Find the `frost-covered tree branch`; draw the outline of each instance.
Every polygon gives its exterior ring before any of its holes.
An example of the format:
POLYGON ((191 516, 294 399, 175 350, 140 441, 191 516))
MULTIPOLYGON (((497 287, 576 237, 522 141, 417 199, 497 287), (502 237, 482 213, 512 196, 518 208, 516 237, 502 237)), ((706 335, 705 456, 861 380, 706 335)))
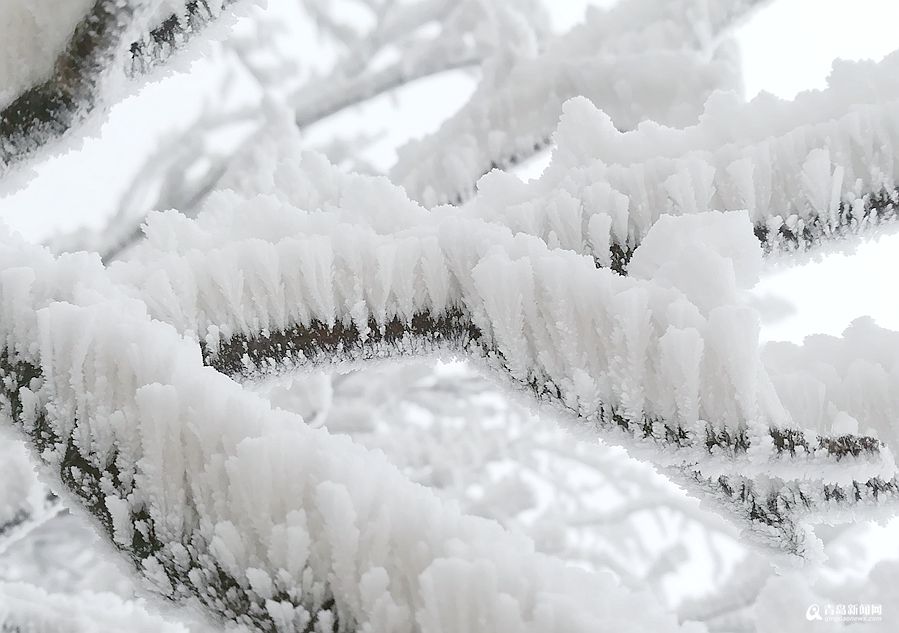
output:
MULTIPOLYGON (((137 261, 116 267, 116 278, 140 288, 154 315, 200 336, 208 363, 229 375, 252 376, 318 362, 361 361, 383 355, 450 350, 480 359, 513 384, 637 450, 652 447, 663 462, 680 468, 700 493, 722 497, 731 510, 803 552, 805 536, 790 516, 821 512, 831 499, 865 503, 894 495, 893 461, 876 438, 846 434, 831 420, 821 419, 817 438, 802 430, 811 421, 802 409, 789 414, 773 392, 759 360, 752 316, 727 304, 733 291, 721 286, 712 304, 702 293, 692 296, 691 316, 666 317, 683 295, 651 283, 654 252, 689 235, 707 246, 731 232, 718 246, 729 258, 743 252, 751 262, 754 246, 751 231, 740 232, 738 216, 694 215, 679 233, 650 236, 639 265, 644 281, 627 279, 595 268, 591 259, 547 248, 544 242, 479 220, 426 212, 383 182, 339 174, 308 156, 293 167, 307 182, 292 191, 297 208, 331 207, 333 213, 295 213, 268 204, 269 227, 249 226, 241 217, 245 202, 224 194, 216 199, 215 222, 187 226, 176 214, 154 215, 148 224, 148 242, 135 253, 137 261), (641 309, 649 309, 649 325, 628 334, 641 309), (285 238, 269 246, 258 240, 274 231, 285 238), (363 191, 368 213, 349 202, 363 191), (377 199, 392 202, 379 214, 371 205, 377 199), (217 241, 238 234, 251 239, 227 244, 217 241), (773 478, 760 489, 753 479, 762 474, 773 478), (505 279, 507 294, 498 293, 494 280, 505 279), (653 358, 659 352, 671 360, 657 367, 653 358), (813 492, 800 482, 822 478, 813 492), (336 189, 317 189, 318 181, 339 184, 336 189), (689 357, 691 366, 664 364, 689 357), (305 274, 292 274, 294 257, 305 274), (569 270, 565 283, 557 280, 561 269, 569 270), (633 390, 634 383, 656 387, 633 390)), ((290 177, 286 159, 279 162, 280 177, 290 177)), ((875 426, 890 429, 882 419, 875 426)))
POLYGON ((368 626, 378 629, 447 626, 452 630, 491 631, 508 624, 552 630, 621 630, 642 603, 641 620, 660 630, 677 628, 671 619, 601 575, 589 576, 534 553, 530 542, 504 532, 492 523, 461 516, 457 510, 440 505, 426 490, 409 485, 394 468, 344 439, 305 427, 297 417, 279 412, 211 369, 203 369, 195 342, 180 337, 170 326, 149 320, 143 309, 88 256, 53 257, 13 240, 5 241, 2 292, 3 306, 18 306, 3 321, 6 354, 2 363, 4 405, 59 481, 98 521, 98 525, 160 592, 175 600, 202 604, 217 617, 261 630, 308 631, 332 626, 339 620, 343 629, 368 626), (89 338, 85 356, 71 347, 66 333, 74 330, 89 338), (496 607, 495 593, 520 596, 514 609, 496 607), (107 382, 108 368, 117 367, 115 384, 107 382), (69 287, 63 278, 74 273, 78 286, 69 287), (35 271, 41 271, 44 282, 36 286, 35 271), (382 501, 372 505, 372 492, 382 501))
POLYGON ((685 215, 714 210, 747 209, 766 252, 776 254, 805 250, 827 241, 865 232, 896 219, 896 170, 889 149, 897 141, 891 121, 895 118, 897 54, 893 54, 878 64, 845 62, 834 68, 827 90, 806 92, 790 103, 764 95, 746 104, 723 94, 708 102, 701 122, 681 129, 650 125, 628 133, 619 132, 611 118, 585 99, 568 101, 555 136, 554 159, 540 179, 525 184, 500 171, 479 181, 479 194, 462 212, 540 236, 548 243, 591 255, 597 263, 624 273, 633 251, 662 214, 685 215))
POLYGON ((61 136, 92 108, 97 98, 102 76, 128 33, 130 22, 140 3, 135 0, 124 2, 117 0, 97 0, 77 26, 65 49, 57 59, 49 78, 29 88, 7 105, 0 112, 0 174, 15 160, 31 153, 48 141, 61 136))
MULTIPOLYGON (((147 0, 97 0, 77 23, 71 36, 48 72, 40 66, 40 58, 19 60, 22 65, 38 64, 25 75, 37 77, 49 76, 26 88, 8 103, 0 103, 0 175, 14 162, 31 155, 38 149, 55 140, 83 121, 101 104, 101 87, 114 68, 124 60, 130 37, 141 31, 141 26, 152 14, 154 3, 147 0)), ((131 72, 142 73, 168 58, 174 50, 221 13, 233 0, 210 2, 206 0, 189 0, 182 12, 172 14, 140 41, 130 44, 131 72)))
MULTIPOLYGON (((820 559, 824 546, 812 526, 896 514, 899 484, 892 450, 899 442, 898 335, 859 320, 840 337, 814 337, 801 346, 759 345, 759 320, 745 293, 759 278, 763 253, 790 252, 895 219, 895 60, 837 68, 826 91, 804 94, 792 103, 708 95, 737 79, 724 35, 757 1, 630 1, 555 39, 533 24, 540 3, 359 0, 371 28, 341 20, 333 3, 307 1, 318 22, 347 52, 305 101, 252 138, 192 219, 175 210, 148 215, 144 239, 122 260, 104 266, 96 252, 56 256, 3 231, 0 242, 0 420, 17 432, 60 500, 85 514, 152 590, 176 604, 201 608, 217 625, 275 632, 392 631, 699 631, 689 620, 742 626, 782 583, 750 569, 733 574, 731 586, 748 586, 749 605, 719 597, 707 609, 681 608, 679 618, 635 586, 657 586, 681 555, 682 543, 659 542, 649 551, 629 530, 632 516, 659 513, 760 547, 767 555, 820 559), (436 357, 467 359, 509 397, 537 406, 592 443, 573 451, 522 443, 521 432, 495 451, 482 441, 476 475, 522 454, 558 451, 562 460, 606 473, 598 438, 650 464, 694 496, 672 498, 636 476, 605 475, 617 492, 598 504, 545 502, 542 513, 560 512, 574 529, 608 530, 607 541, 645 558, 640 570, 604 549, 518 534, 492 500, 519 501, 524 474, 485 483, 459 507, 432 469, 434 492, 327 423, 338 378, 319 394, 298 389, 292 413, 254 383, 312 369, 351 370, 386 360, 436 357), (319 156, 303 152, 298 126, 427 73, 476 60, 484 74, 475 98, 428 141, 408 149, 389 180, 344 173, 319 156), (560 112, 552 162, 542 177, 529 183, 497 170, 471 184, 490 167, 503 168, 549 140, 560 112), (432 35, 436 18, 450 18, 461 46, 432 35), (608 573, 584 573, 538 551, 561 553, 608 573), (719 517, 699 512, 696 497, 719 517)), ((81 611, 77 602, 30 586, 0 583, 0 627, 55 626, 60 611, 81 611)), ((130 47, 143 73, 216 15, 222 4, 198 0, 130 47)), ((51 501, 21 468, 23 486, 0 505, 0 538, 36 520, 51 501)), ((535 489, 564 489, 557 497, 578 497, 577 478, 546 471, 533 456, 520 464, 535 489)), ((108 47, 127 54, 134 23, 108 47)), ((271 87, 251 61, 245 65, 267 97, 271 87)), ((134 605, 112 602, 115 627, 134 605)), ((104 598, 89 596, 84 609, 93 620, 104 598)))

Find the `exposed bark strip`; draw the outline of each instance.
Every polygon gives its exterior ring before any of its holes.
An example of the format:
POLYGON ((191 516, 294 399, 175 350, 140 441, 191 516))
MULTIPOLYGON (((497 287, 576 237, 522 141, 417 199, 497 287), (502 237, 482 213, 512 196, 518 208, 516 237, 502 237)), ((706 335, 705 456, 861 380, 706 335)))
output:
MULTIPOLYGON (((335 359, 367 360, 392 355, 448 350, 485 357, 490 366, 505 370, 505 362, 501 354, 461 310, 455 309, 437 318, 417 313, 407 325, 396 317, 382 326, 369 320, 367 333, 363 336, 355 324, 337 323, 331 326, 321 322, 255 337, 239 335, 219 343, 215 351, 201 344, 205 363, 223 373, 237 377, 250 378, 292 370, 302 365, 331 362, 335 359)), ((844 486, 834 484, 783 482, 773 478, 762 488, 750 478, 735 476, 707 480, 688 465, 678 469, 696 482, 701 491, 712 492, 729 501, 730 509, 747 520, 763 538, 772 532, 795 553, 801 551, 805 533, 796 523, 797 514, 813 514, 825 511, 831 500, 859 503, 870 496, 897 496, 899 484, 895 478, 887 481, 876 478, 851 484, 855 491, 867 491, 871 495, 849 494, 844 486), (806 495, 805 486, 815 491, 806 495)), ((696 448, 704 445, 708 452, 736 458, 746 455, 751 443, 745 429, 737 433, 720 432, 709 424, 703 438, 678 424, 650 418, 630 419, 613 409, 604 406, 595 417, 584 421, 605 429, 620 429, 632 438, 679 448, 696 448)), ((836 462, 868 454, 873 457, 880 452, 881 442, 875 438, 860 436, 819 436, 811 442, 798 430, 770 428, 775 454, 786 459, 807 458, 824 452, 836 462)), ((531 378, 526 382, 514 381, 537 398, 580 414, 563 403, 559 389, 544 379, 531 378)))
MULTIPOLYGON (((783 223, 777 226, 757 221, 752 231, 759 240, 766 255, 809 251, 824 242, 847 238, 861 233, 873 227, 897 221, 899 201, 899 188, 867 194, 853 203, 841 202, 834 216, 830 217, 819 214, 813 214, 790 225, 783 223)), ((612 261, 611 270, 623 275, 627 274, 627 265, 639 245, 613 243, 611 247, 612 261)))
MULTIPOLYGON (((130 48, 132 60, 131 74, 136 75, 142 74, 166 61, 185 43, 218 17, 220 11, 214 11, 210 6, 208 0, 188 0, 183 14, 172 14, 140 41, 132 43, 130 48)), ((221 0, 219 4, 222 10, 238 0, 221 0)))
MULTIPOLYGON (((370 318, 367 334, 362 335, 355 324, 338 322, 332 325, 313 320, 308 326, 299 325, 287 330, 256 336, 237 335, 219 344, 217 351, 202 343, 204 363, 227 375, 247 378, 290 370, 299 366, 346 358, 361 361, 392 355, 444 349, 461 352, 472 352, 494 360, 491 364, 506 368, 502 354, 461 309, 455 308, 437 318, 421 313, 414 315, 407 325, 395 317, 382 326, 370 318)), ((683 448, 704 444, 709 452, 725 450, 731 456, 745 454, 751 443, 745 432, 732 434, 709 427, 701 438, 683 426, 656 419, 630 420, 615 411, 602 410, 603 424, 620 428, 640 439, 653 438, 659 425, 664 428, 664 442, 683 448)), ((772 428, 770 432, 777 453, 790 456, 809 455, 824 450, 837 461, 850 456, 857 457, 864 453, 877 454, 882 444, 877 438, 862 436, 820 436, 811 444, 799 430, 772 428)), ((532 377, 520 384, 537 397, 562 404, 560 390, 543 377, 532 377)))
POLYGON ((897 217, 897 210, 896 206, 899 202, 899 189, 883 190, 868 194, 853 203, 841 202, 834 217, 815 214, 790 226, 782 223, 778 228, 759 223, 753 230, 767 252, 786 251, 805 251, 825 240, 851 236, 869 227, 894 221, 897 217))
POLYGON ((870 505, 891 498, 894 503, 899 500, 899 480, 896 476, 888 480, 876 477, 863 482, 854 481, 847 485, 827 484, 811 487, 798 482, 769 481, 764 489, 755 481, 749 478, 737 476, 722 476, 715 479, 707 479, 698 472, 693 472, 692 477, 701 491, 719 504, 723 498, 732 511, 754 524, 764 525, 776 534, 789 551, 795 552, 803 549, 806 533, 792 518, 798 513, 809 513, 813 518, 838 502, 849 505, 846 509, 866 503, 870 505))

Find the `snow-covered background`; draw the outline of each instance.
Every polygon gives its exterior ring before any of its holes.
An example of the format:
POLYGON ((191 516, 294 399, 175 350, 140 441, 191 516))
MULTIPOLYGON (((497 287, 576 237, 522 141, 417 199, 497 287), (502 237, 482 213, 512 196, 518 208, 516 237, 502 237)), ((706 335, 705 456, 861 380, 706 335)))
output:
MULTIPOLYGON (((329 381, 274 382, 258 385, 274 402, 382 450, 412 478, 433 487, 471 513, 488 516, 529 534, 542 550, 588 568, 609 568, 629 585, 649 584, 660 600, 689 618, 703 619, 717 630, 744 630, 748 621, 760 631, 823 630, 828 624, 806 620, 807 607, 818 602, 883 604, 882 631, 899 629, 899 601, 894 587, 899 576, 899 524, 859 524, 826 532, 829 562, 823 569, 786 570, 777 577, 761 556, 744 547, 735 530, 704 510, 649 467, 628 459, 615 448, 598 452, 566 435, 550 420, 536 418, 485 386, 464 364, 379 368, 329 381)), ((80 229, 102 229, 119 211, 165 200, 166 178, 153 154, 161 147, 174 151, 194 140, 183 133, 209 112, 231 121, 204 139, 213 155, 233 148, 253 129, 242 108, 268 98, 272 112, 278 111, 279 86, 263 97, 265 78, 253 77, 253 61, 233 72, 234 49, 223 52, 213 44, 211 53, 115 106, 98 137, 86 140, 83 148, 46 162, 25 188, 0 198, 0 217, 31 241, 58 241, 80 229)), ((738 28, 747 98, 764 90, 788 99, 807 89, 823 87, 833 59, 879 59, 899 46, 899 5, 889 0, 776 0, 738 28)), ((769 260, 755 294, 764 319, 762 339, 799 342, 810 333, 840 334, 856 318, 869 315, 886 328, 899 329, 899 297, 891 289, 891 272, 899 268, 899 236, 886 234, 872 241, 850 242, 798 265, 769 260)), ((384 173, 394 164, 399 145, 434 130, 465 103, 477 84, 474 74, 451 70, 327 119, 303 132, 308 147, 327 148, 348 166, 384 173), (343 151, 335 138, 361 153, 343 151)), ((135 588, 125 569, 99 545, 80 517, 62 514, 0 554, 0 589, 13 601, 15 581, 22 580, 53 593, 108 592, 130 600, 135 588)), ((307 35, 313 28, 283 5, 270 0, 269 12, 283 11, 297 26, 286 45, 301 79, 329 66, 328 46, 307 35)), ((554 30, 564 31, 580 19, 587 2, 562 0, 551 3, 554 30)), ((535 177, 546 164, 538 158, 520 167, 522 178, 535 177)), ((231 45, 239 51, 244 25, 238 23, 231 45)))

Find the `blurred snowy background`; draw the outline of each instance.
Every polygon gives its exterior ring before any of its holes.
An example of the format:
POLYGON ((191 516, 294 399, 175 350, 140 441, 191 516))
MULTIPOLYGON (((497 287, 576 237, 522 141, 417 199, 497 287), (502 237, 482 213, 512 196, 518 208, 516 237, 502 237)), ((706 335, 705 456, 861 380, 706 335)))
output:
MULTIPOLYGON (((647 585, 684 619, 702 620, 715 631, 822 631, 841 626, 806 618, 812 604, 880 604, 882 619, 854 626, 861 631, 899 631, 899 523, 858 524, 820 530, 829 558, 823 566, 780 570, 742 543, 737 532, 646 465, 629 459, 621 450, 581 442, 511 402, 462 364, 414 364, 379 368, 338 376, 310 376, 257 386, 280 406, 297 410, 312 424, 322 424, 382 450, 414 479, 459 502, 465 511, 493 518, 532 537, 541 550, 585 567, 611 569, 626 585, 647 585)), ((370 18, 353 2, 270 0, 268 9, 249 9, 223 41, 211 43, 114 108, 104 126, 79 150, 48 160, 24 189, 0 193, 0 217, 28 238, 62 249, 95 249, 113 258, 127 246, 147 209, 194 209, 234 156, 265 122, 289 110, 302 113, 306 97, 329 90, 328 77, 336 64, 349 73, 370 54, 361 43, 370 18)), ((748 99, 764 90, 788 99, 803 90, 823 87, 833 59, 879 59, 899 46, 899 3, 890 0, 775 0, 741 25, 734 35, 742 55, 744 92, 748 99)), ((899 299, 886 274, 899 268, 899 236, 885 234, 874 240, 843 243, 789 268, 772 259, 755 295, 764 319, 763 340, 800 341, 812 332, 839 335, 856 317, 871 316, 883 327, 899 330, 899 299)), ((434 130, 467 101, 478 81, 475 71, 463 65, 413 82, 301 128, 304 143, 351 170, 387 173, 404 143, 434 130)), ((109 592, 131 601, 137 590, 127 571, 105 552, 81 517, 62 512, 0 552, 0 582, 23 580, 52 593, 109 592)), ((549 31, 564 32, 582 19, 589 1, 552 1, 549 31)), ((517 168, 521 178, 536 177, 549 159, 546 151, 517 168)), ((388 67, 396 51, 379 51, 388 67)))

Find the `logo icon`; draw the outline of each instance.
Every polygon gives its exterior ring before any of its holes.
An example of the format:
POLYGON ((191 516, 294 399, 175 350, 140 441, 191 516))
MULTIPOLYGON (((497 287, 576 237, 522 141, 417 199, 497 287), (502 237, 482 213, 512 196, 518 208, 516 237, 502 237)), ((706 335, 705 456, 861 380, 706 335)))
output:
POLYGON ((809 621, 822 620, 822 617, 820 613, 820 609, 818 604, 812 604, 807 608, 806 615, 806 619, 809 621))

